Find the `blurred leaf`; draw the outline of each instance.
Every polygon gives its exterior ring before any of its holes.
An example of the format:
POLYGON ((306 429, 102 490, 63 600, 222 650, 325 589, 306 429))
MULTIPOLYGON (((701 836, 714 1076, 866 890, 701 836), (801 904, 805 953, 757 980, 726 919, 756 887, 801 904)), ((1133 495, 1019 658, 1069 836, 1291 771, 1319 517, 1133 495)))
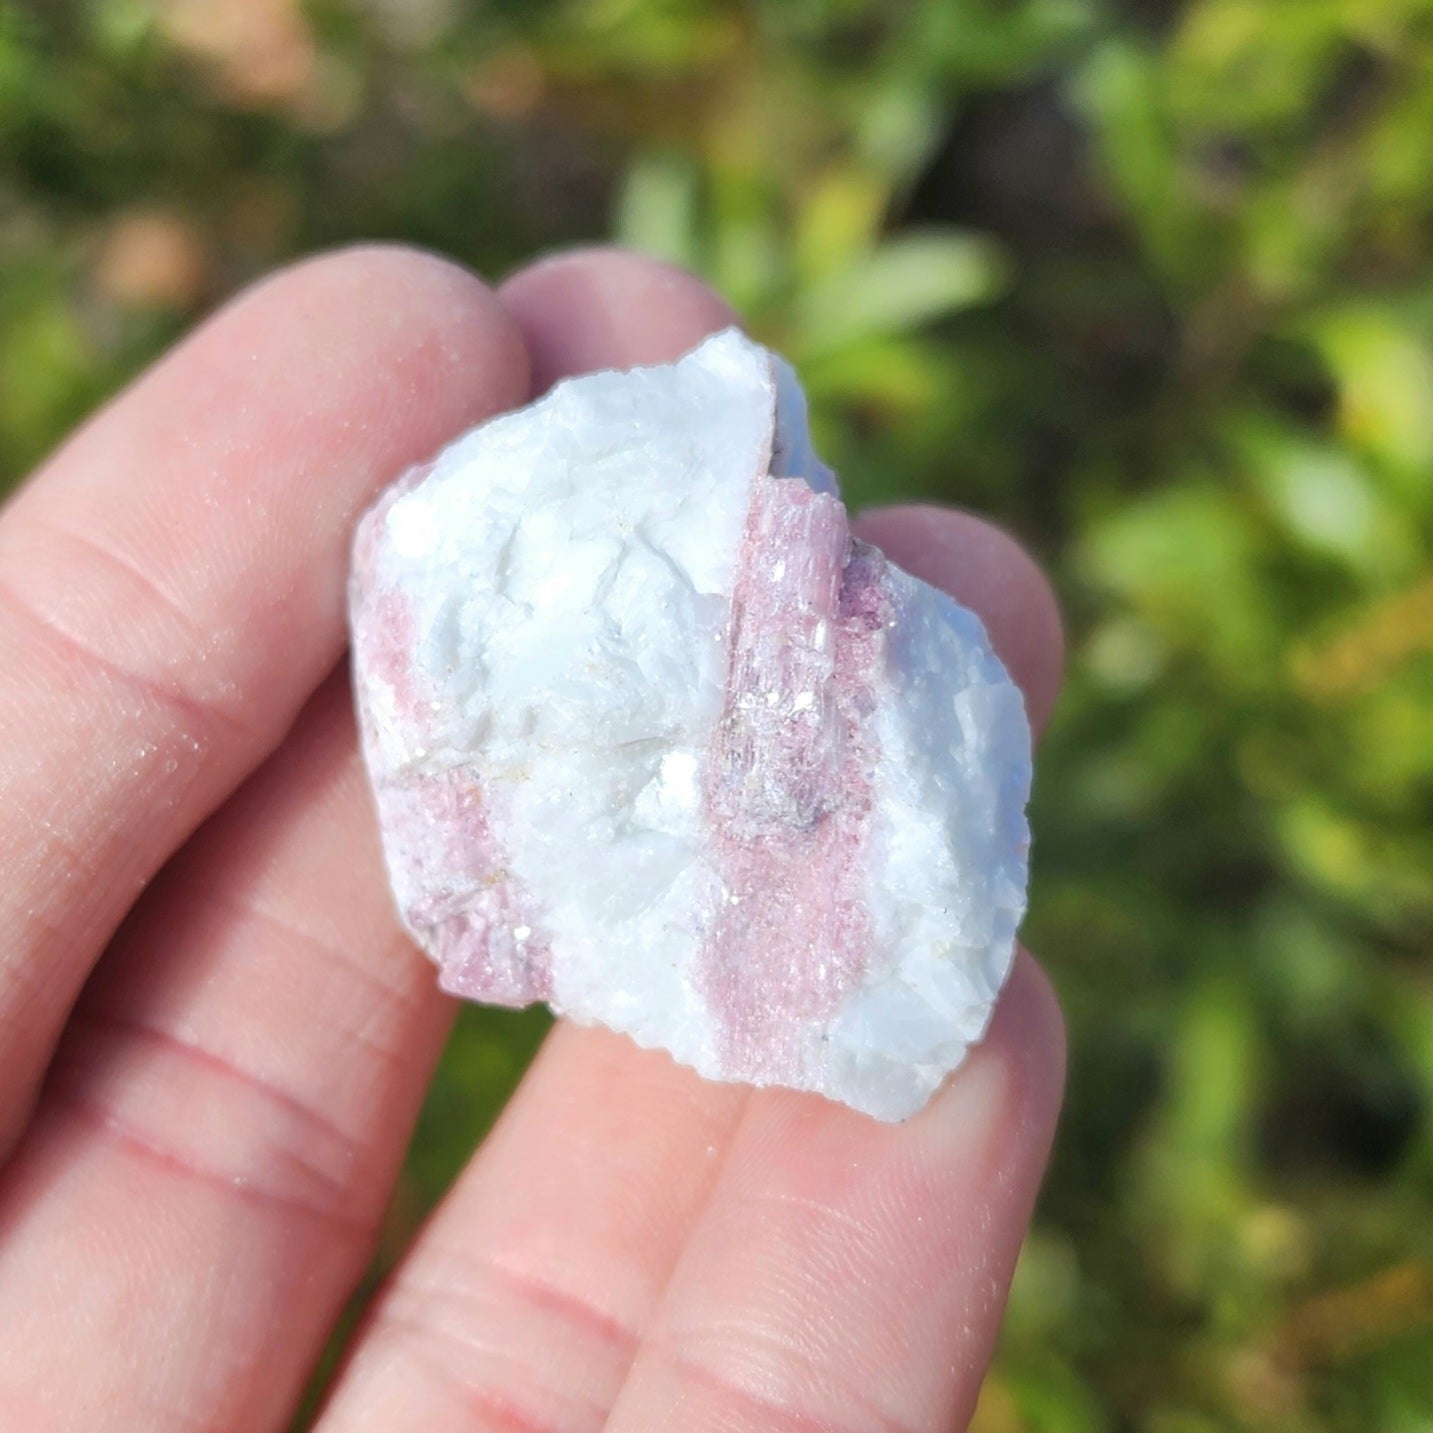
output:
POLYGON ((1242 414, 1229 424, 1229 437, 1275 519, 1295 543, 1343 562, 1373 586, 1395 585, 1416 573, 1422 554, 1402 514, 1355 455, 1332 443, 1317 441, 1303 430, 1242 414))
POLYGON ((91 357, 86 336, 76 315, 66 304, 53 301, 27 304, 5 318, 0 346, 0 390, 4 395, 3 425, 0 432, 9 459, 16 470, 34 464, 49 445, 56 430, 76 416, 85 395, 91 357))
POLYGON ((1052 1369, 1038 1373, 1030 1373, 1015 1382, 1014 1395, 1030 1433, 1102 1433, 1112 1427, 1110 1419, 1091 1390, 1069 1369, 1052 1369))
POLYGON ((796 317, 803 351, 810 355, 868 337, 894 333, 931 322, 992 298, 1005 277, 997 250, 987 241, 968 234, 910 233, 884 243, 867 258, 808 286, 796 317))
MULTIPOLYGON (((407 1169, 416 1197, 408 1211, 410 1220, 419 1220, 443 1193, 494 1122, 551 1024, 551 1017, 541 1007, 518 1012, 467 1005, 463 1005, 420 1117, 407 1169)), ((411 1224, 405 1233, 409 1236, 416 1231, 411 1224)))
POLYGON ((1186 481, 1111 514, 1088 528, 1083 561, 1091 580, 1114 590, 1143 610, 1147 621, 1182 643, 1255 681, 1275 642, 1272 614, 1263 590, 1259 541, 1250 519, 1229 495, 1208 484, 1186 481))
POLYGON ((1007 81, 1021 77, 1032 67, 1046 62, 1068 42, 1089 32, 1094 18, 1093 7, 1082 0, 950 0, 946 3, 914 6, 902 41, 911 47, 910 61, 966 81, 1007 81))
POLYGON ((916 83, 910 70, 903 66, 892 71, 883 81, 873 81, 857 118, 855 142, 860 160, 902 187, 911 182, 929 160, 941 134, 942 107, 938 96, 929 86, 916 83))
POLYGON ((679 155, 668 152, 645 155, 629 168, 624 181, 615 218, 616 237, 623 243, 638 250, 687 267, 699 267, 697 247, 697 176, 689 162, 679 155))
POLYGON ((1352 442, 1386 464, 1402 481, 1403 490, 1427 510, 1433 510, 1433 490, 1426 479, 1433 464, 1433 353, 1426 338, 1411 333, 1392 316, 1367 306, 1322 314, 1310 324, 1312 337, 1329 364, 1339 388, 1341 425, 1352 442))
POLYGON ((1156 58, 1147 48, 1124 40, 1109 40, 1096 49, 1076 79, 1075 94, 1082 110, 1090 117, 1104 166, 1148 248, 1166 274, 1178 284, 1188 280, 1208 261, 1207 238, 1181 182, 1181 162, 1176 129, 1167 110, 1168 96, 1156 58))
POLYGON ((1301 118, 1339 52, 1341 17, 1349 7, 1318 0, 1282 6, 1276 20, 1269 5, 1239 0, 1204 0, 1184 8, 1169 51, 1170 69, 1178 81, 1174 100, 1191 122, 1204 128, 1216 124, 1241 130, 1264 129, 1301 118))
POLYGON ((875 247, 879 230, 890 196, 887 187, 874 174, 853 165, 829 169, 814 182, 800 211, 794 242, 794 255, 798 273, 805 282, 812 283, 839 272, 875 247))
POLYGON ((672 74, 717 58, 737 42, 737 24, 727 6, 702 4, 700 0, 567 0, 542 17, 547 45, 572 70, 605 73, 632 71, 639 73, 672 74))

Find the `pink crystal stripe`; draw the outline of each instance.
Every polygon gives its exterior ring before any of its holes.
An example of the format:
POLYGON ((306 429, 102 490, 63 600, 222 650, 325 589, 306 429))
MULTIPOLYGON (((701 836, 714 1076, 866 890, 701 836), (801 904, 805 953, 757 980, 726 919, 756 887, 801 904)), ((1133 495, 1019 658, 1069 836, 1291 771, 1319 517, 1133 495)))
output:
POLYGON ((861 981, 872 955, 872 929, 864 885, 871 819, 870 775, 876 754, 869 722, 891 614, 881 554, 850 538, 843 504, 797 480, 762 478, 756 485, 738 563, 724 709, 709 754, 705 797, 721 886, 699 960, 699 984, 717 1023, 722 1061, 735 1077, 792 1081, 813 1024, 826 1020, 861 981))
MULTIPOLYGON (((456 770, 415 778, 407 774, 374 783, 388 851, 401 853, 403 869, 394 871, 395 890, 421 892, 421 897, 401 903, 404 922, 439 964, 442 987, 463 997, 516 1006, 552 998, 552 954, 496 839, 482 791, 470 771, 456 770)), ((411 747, 429 746, 427 728, 438 708, 416 661, 419 647, 417 621, 404 594, 375 582, 376 533, 393 501, 427 473, 420 468, 403 480, 364 521, 355 544, 354 591, 382 594, 355 605, 354 642, 356 660, 372 682, 387 685, 411 747)), ((360 719, 368 741, 373 725, 360 684, 360 719)))
POLYGON ((482 791, 469 772, 456 770, 391 785, 379 795, 397 847, 412 852, 410 879, 423 898, 404 907, 404 918, 440 965, 442 988, 460 996, 516 1007, 552 998, 552 952, 525 908, 527 904, 490 826, 482 791))

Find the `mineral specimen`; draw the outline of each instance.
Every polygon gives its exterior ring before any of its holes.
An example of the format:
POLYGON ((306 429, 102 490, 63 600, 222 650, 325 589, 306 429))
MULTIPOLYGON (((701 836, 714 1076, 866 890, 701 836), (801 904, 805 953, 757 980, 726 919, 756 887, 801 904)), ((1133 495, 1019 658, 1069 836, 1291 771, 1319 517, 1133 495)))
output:
POLYGON ((851 537, 832 474, 814 456, 796 376, 780 359, 729 329, 672 365, 570 379, 534 405, 484 424, 395 485, 366 517, 357 536, 351 599, 355 674, 363 740, 400 916, 457 995, 513 1006, 541 1000, 578 1021, 602 1023, 716 1078, 815 1090, 888 1121, 912 1115, 983 1032, 1010 963, 1025 892, 1030 738, 1022 701, 973 615, 851 537))

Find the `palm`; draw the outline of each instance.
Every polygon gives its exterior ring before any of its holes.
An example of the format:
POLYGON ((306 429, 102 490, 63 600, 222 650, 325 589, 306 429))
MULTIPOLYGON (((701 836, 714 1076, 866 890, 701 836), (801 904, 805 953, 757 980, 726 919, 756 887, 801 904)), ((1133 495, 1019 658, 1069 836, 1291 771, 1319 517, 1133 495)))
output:
MULTIPOLYGON (((452 1010, 391 918, 341 676, 343 570, 353 518, 384 481, 470 424, 572 370, 669 358, 728 317, 694 280, 622 255, 592 254, 537 265, 494 296, 456 268, 416 254, 370 249, 324 258, 284 274, 231 306, 75 437, 0 518, 0 1159, 0 1426, 26 1431, 266 1433, 285 1426, 340 1307, 362 1269, 452 1010)), ((987 1042, 926 1112, 904 1127, 885 1127, 810 1097, 714 1085, 604 1032, 558 1027, 506 1113, 378 1299, 317 1425, 324 1431, 952 1429, 968 1418, 1048 1146, 1062 1075, 1059 1020, 1035 967, 1023 957, 987 1042)), ((1013 544, 970 517, 891 509, 868 520, 865 534, 981 610, 1039 719, 1058 679, 1059 631, 1046 589, 1013 544)))

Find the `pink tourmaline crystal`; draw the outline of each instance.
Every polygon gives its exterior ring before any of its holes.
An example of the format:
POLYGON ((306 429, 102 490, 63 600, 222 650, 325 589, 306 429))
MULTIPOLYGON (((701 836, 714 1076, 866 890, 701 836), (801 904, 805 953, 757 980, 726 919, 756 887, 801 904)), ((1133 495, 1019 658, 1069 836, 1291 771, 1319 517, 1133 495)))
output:
POLYGON ((352 599, 355 671, 363 733, 398 909, 455 994, 514 1006, 538 1000, 662 1047, 709 1076, 814 1089, 888 1120, 912 1114, 983 1031, 1009 965, 1024 900, 1030 741, 1022 704, 974 616, 852 539, 831 475, 814 456, 792 371, 732 330, 672 366, 570 380, 537 404, 481 427, 392 489, 365 520, 356 543, 352 599))

